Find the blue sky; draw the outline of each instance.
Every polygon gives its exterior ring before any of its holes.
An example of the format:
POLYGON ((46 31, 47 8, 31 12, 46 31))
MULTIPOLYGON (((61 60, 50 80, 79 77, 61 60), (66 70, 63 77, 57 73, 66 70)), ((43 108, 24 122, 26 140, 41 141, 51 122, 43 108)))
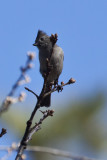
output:
POLYGON ((1 75, 0 82, 0 97, 4 97, 9 91, 11 87, 16 80, 20 73, 19 68, 20 66, 25 64, 27 51, 35 51, 36 53, 35 67, 29 74, 32 80, 31 84, 26 85, 39 93, 41 89, 43 80, 39 72, 38 52, 37 48, 33 47, 32 45, 34 42, 38 29, 44 30, 47 34, 58 33, 58 44, 63 48, 65 57, 64 60, 64 67, 62 75, 60 77, 60 81, 67 81, 70 77, 74 77, 77 82, 72 86, 66 88, 61 96, 66 96, 68 92, 73 93, 73 95, 78 96, 82 93, 85 94, 99 87, 99 86, 107 89, 106 80, 107 82, 107 23, 106 19, 107 13, 107 1, 105 0, 69 0, 65 1, 57 0, 52 1, 52 0, 39 1, 33 0, 29 1, 21 0, 16 1, 12 0, 6 1, 7 0, 1 1, 0 8, 0 61, 1 65, 0 70, 1 75))

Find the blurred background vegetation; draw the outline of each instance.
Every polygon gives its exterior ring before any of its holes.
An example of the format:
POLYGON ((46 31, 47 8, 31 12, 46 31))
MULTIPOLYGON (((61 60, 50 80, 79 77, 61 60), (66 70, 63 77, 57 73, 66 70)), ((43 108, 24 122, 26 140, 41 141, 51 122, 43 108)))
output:
MULTIPOLYGON (((105 100, 105 95, 103 92, 95 93, 94 92, 90 95, 84 97, 86 98, 77 99, 75 103, 70 100, 65 105, 63 102, 62 106, 56 106, 55 109, 55 113, 53 117, 49 117, 44 121, 42 125, 42 129, 37 132, 37 133, 33 135, 30 145, 36 145, 56 148, 59 149, 72 152, 75 154, 79 155, 83 155, 96 158, 105 157, 101 155, 106 153, 105 152, 107 145, 107 130, 106 125, 104 120, 105 100)), ((2 138, 4 139, 9 136, 12 143, 12 136, 13 134, 16 138, 17 136, 16 141, 20 140, 22 138, 25 128, 26 121, 28 120, 31 111, 26 111, 26 106, 24 106, 22 110, 19 104, 19 108, 17 111, 18 105, 17 103, 16 106, 11 108, 8 112, 6 112, 2 118, 2 120, 6 122, 8 127, 6 128, 11 128, 11 135, 9 135, 10 133, 10 132, 2 138)), ((66 160, 67 158, 58 157, 44 153, 39 153, 29 152, 28 154, 27 152, 28 160, 30 156, 30 160, 41 159, 41 160, 48 159, 54 160, 56 159, 60 160, 62 159, 66 160)), ((37 116, 36 114, 34 122, 38 121, 42 115, 38 110, 37 116)), ((45 111, 45 108, 41 109, 45 111)))

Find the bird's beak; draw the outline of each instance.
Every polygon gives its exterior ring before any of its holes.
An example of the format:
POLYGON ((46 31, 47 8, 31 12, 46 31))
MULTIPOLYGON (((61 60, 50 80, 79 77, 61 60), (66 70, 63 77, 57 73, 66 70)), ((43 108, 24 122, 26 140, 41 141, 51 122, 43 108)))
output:
POLYGON ((33 46, 37 46, 38 44, 39 43, 34 43, 33 46))

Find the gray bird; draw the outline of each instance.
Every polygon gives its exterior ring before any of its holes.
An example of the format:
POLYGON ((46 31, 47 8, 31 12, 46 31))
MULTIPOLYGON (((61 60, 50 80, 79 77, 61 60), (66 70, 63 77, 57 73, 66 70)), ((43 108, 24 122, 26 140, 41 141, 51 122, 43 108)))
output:
MULTIPOLYGON (((37 34, 37 36, 34 44, 32 45, 37 46, 37 47, 39 50, 39 54, 40 68, 40 72, 42 75, 44 79, 45 77, 46 72, 47 74, 47 66, 46 59, 50 57, 52 51, 52 54, 50 61, 50 65, 52 66, 52 68, 48 77, 46 87, 46 91, 44 92, 49 92, 50 90, 50 84, 54 83, 59 80, 58 79, 62 71, 63 67, 64 54, 62 48, 61 48, 56 44, 53 46, 52 41, 51 42, 50 36, 49 36, 44 32, 40 30, 39 30, 37 34), (52 46, 53 48, 53 50, 52 50, 52 46)), ((41 104, 41 106, 49 107, 51 103, 51 94, 47 96, 46 96, 43 100, 41 104)))

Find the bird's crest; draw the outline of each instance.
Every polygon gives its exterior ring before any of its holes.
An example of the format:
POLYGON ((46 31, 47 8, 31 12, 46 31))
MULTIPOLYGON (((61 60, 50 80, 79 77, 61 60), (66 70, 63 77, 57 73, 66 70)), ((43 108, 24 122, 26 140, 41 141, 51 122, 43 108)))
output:
POLYGON ((39 31, 38 29, 37 38, 41 37, 48 34, 46 34, 46 33, 40 30, 39 31))

